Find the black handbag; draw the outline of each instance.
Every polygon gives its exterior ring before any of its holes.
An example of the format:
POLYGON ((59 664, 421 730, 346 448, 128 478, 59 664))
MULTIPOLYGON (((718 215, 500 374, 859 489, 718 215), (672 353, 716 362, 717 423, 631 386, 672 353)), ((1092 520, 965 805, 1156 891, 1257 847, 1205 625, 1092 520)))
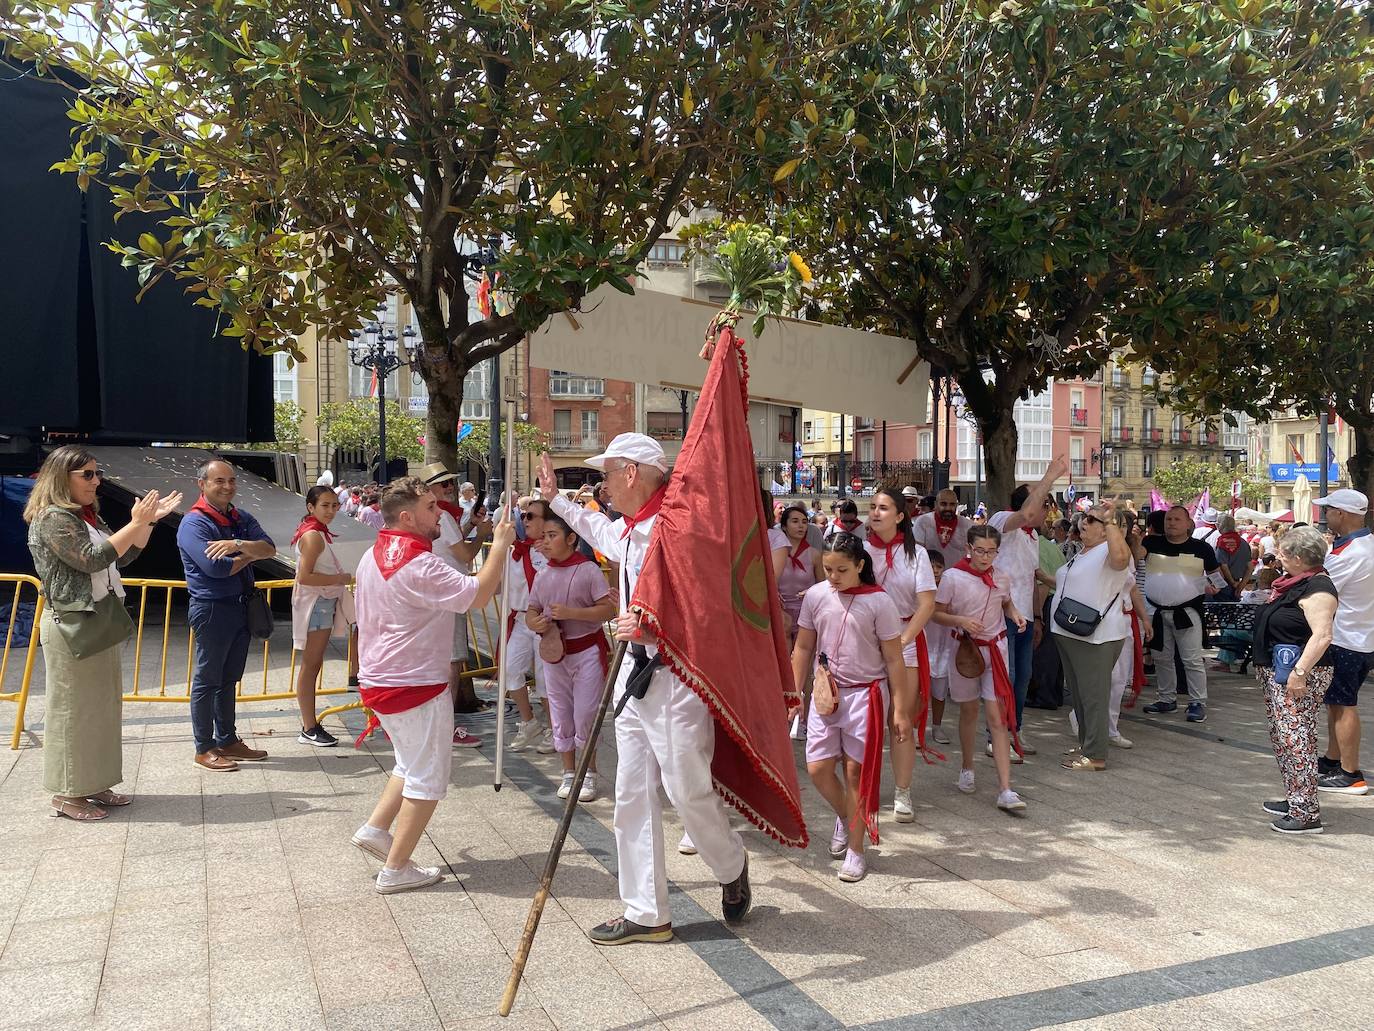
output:
POLYGON ((265 592, 253 586, 245 595, 247 627, 251 638, 255 640, 266 640, 272 636, 274 625, 274 619, 265 592))
MULTIPOLYGON (((1082 637, 1087 637, 1093 634, 1102 620, 1105 611, 1109 611, 1120 597, 1119 590, 1103 612, 1077 601, 1067 595, 1068 574, 1066 571, 1064 593, 1060 599, 1054 613, 1054 623, 1069 634, 1082 637)), ((1069 563, 1069 570, 1077 557, 1069 563)))

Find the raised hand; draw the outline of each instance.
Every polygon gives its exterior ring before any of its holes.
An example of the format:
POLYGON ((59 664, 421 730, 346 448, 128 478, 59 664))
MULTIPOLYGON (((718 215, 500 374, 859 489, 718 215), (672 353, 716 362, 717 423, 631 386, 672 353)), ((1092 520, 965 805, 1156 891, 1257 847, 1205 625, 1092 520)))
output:
POLYGON ((158 511, 159 493, 155 490, 150 490, 143 496, 135 500, 131 507, 130 514, 132 522, 150 524, 159 518, 158 511))
POLYGON ((541 457, 539 473, 539 492, 545 501, 550 501, 558 494, 557 479, 551 457, 548 453, 544 453, 541 457))
POLYGON ((181 492, 177 491, 159 501, 153 516, 153 521, 160 520, 178 508, 182 500, 183 496, 181 492))

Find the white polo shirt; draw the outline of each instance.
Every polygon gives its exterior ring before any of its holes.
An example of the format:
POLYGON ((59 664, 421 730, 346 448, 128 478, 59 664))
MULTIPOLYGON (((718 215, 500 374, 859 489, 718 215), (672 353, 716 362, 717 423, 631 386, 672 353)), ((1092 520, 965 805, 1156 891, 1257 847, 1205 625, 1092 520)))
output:
POLYGON ((1350 541, 1338 552, 1334 548, 1327 556, 1324 567, 1338 590, 1339 599, 1333 630, 1333 644, 1351 651, 1365 653, 1374 652, 1374 534, 1365 534, 1350 541))
POLYGON ((987 524, 1001 531, 1002 539, 994 568, 1007 574, 1010 582, 1010 593, 1013 604, 1029 624, 1036 617, 1034 601, 1035 574, 1039 568, 1039 549, 1038 534, 1029 534, 1018 528, 1008 531, 1003 527, 1018 512, 1005 510, 991 514, 987 524))

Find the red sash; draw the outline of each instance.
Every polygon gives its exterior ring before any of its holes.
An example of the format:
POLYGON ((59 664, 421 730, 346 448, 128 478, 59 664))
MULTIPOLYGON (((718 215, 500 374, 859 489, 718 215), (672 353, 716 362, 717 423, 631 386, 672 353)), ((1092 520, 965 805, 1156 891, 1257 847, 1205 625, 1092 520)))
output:
POLYGON ((879 842, 878 819, 880 800, 886 714, 881 691, 881 680, 874 680, 866 684, 846 685, 846 689, 867 688, 868 700, 866 714, 867 726, 858 793, 858 808, 851 821, 851 828, 861 819, 871 840, 875 844, 879 842))
POLYGON ((1002 711, 1003 721, 1011 737, 1013 747, 1017 755, 1023 755, 1016 723, 1016 707, 1014 690, 1006 663, 998 643, 1007 636, 1004 630, 992 639, 969 638, 979 647, 986 649, 989 657, 988 664, 993 676, 994 691, 1002 711))
POLYGON ((931 686, 930 663, 926 634, 923 629, 916 637, 918 664, 918 701, 917 724, 918 752, 927 764, 933 764, 935 759, 944 761, 946 756, 926 744, 926 723, 931 701, 931 686))
POLYGON ((447 690, 446 682, 432 685, 393 687, 377 687, 359 686, 360 699, 368 711, 368 720, 362 732, 355 741, 355 748, 361 747, 362 743, 380 724, 377 713, 393 714, 407 711, 426 703, 447 690))
POLYGON ((610 647, 604 631, 599 629, 593 632, 578 638, 564 638, 564 657, 571 654, 575 654, 595 648, 600 652, 600 658, 601 668, 604 676, 609 667, 610 647))
POLYGON ((1132 610, 1131 615, 1133 657, 1132 676, 1127 686, 1128 690, 1123 703, 1123 708, 1130 709, 1134 708, 1138 696, 1147 683, 1144 667, 1143 641, 1139 615, 1132 610))

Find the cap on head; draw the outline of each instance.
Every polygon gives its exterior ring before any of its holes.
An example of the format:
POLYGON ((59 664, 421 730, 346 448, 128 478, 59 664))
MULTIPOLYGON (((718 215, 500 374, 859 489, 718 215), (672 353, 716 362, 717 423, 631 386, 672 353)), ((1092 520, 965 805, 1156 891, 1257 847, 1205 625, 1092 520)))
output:
POLYGON ((617 458, 638 464, 653 466, 666 473, 669 469, 664 451, 659 442, 644 434, 633 432, 626 432, 615 437, 605 451, 586 460, 585 464, 591 467, 604 470, 608 459, 617 458))
POLYGON ((1368 499, 1364 493, 1353 489, 1343 488, 1334 491, 1324 497, 1315 500, 1314 504, 1321 506, 1334 508, 1351 514, 1363 516, 1368 512, 1368 499))
POLYGON ((425 465, 420 471, 418 478, 428 485, 451 481, 456 479, 456 475, 448 471, 441 462, 434 462, 425 465))
POLYGON ((1200 521, 1209 524, 1215 524, 1219 515, 1218 511, 1214 508, 1209 507, 1203 510, 1200 516, 1200 521))
POLYGON ((333 487, 335 482, 331 470, 324 470, 317 479, 316 486, 333 487))

